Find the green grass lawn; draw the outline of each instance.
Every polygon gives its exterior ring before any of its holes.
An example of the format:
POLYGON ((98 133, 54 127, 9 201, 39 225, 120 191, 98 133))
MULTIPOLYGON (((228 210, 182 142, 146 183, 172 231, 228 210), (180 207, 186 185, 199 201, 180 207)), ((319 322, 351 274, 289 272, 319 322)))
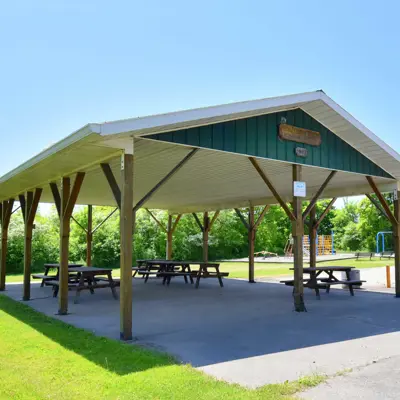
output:
MULTIPOLYGON (((293 267, 293 264, 285 263, 255 263, 255 274, 256 278, 290 275, 293 273, 289 269, 293 267)), ((388 265, 393 265, 394 261, 393 259, 389 260, 379 260, 378 257, 371 260, 367 259, 356 260, 354 259, 330 261, 318 263, 318 266, 330 265, 343 266, 353 266, 359 269, 365 268, 382 267, 388 265)), ((230 273, 229 278, 248 278, 248 264, 244 262, 221 262, 221 270, 230 273)), ((21 273, 17 275, 7 275, 7 282, 23 282, 23 277, 21 273)), ((113 272, 113 277, 119 277, 119 269, 115 269, 113 272)))
POLYGON ((199 372, 187 365, 181 365, 167 355, 117 341, 95 336, 89 332, 75 328, 55 319, 47 317, 22 304, 0 295, 0 399, 171 399, 272 399, 276 400, 289 398, 297 392, 322 382, 326 377, 316 376, 285 384, 268 385, 256 390, 252 390, 218 381, 199 372))

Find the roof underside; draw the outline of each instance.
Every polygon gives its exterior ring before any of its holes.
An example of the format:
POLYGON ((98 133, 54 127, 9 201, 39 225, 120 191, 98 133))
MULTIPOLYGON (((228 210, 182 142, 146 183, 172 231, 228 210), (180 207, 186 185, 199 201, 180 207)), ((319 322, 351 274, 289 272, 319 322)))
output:
MULTIPOLYGON (((121 149, 129 149, 135 136, 134 153, 134 205, 180 161, 189 153, 191 147, 146 139, 146 135, 184 128, 297 108, 302 109, 395 178, 400 180, 400 162, 396 153, 350 116, 320 91, 308 94, 256 101, 145 118, 88 126, 68 138, 68 142, 59 143, 55 149, 51 148, 0 179, 0 201, 36 187, 43 187, 42 202, 53 202, 48 183, 59 180, 61 176, 69 176, 78 171, 85 171, 86 175, 77 204, 115 205, 112 193, 100 167, 100 162, 109 162, 118 181, 120 180, 120 159, 121 149)), ((157 191, 145 205, 149 208, 167 209, 171 212, 187 212, 277 203, 245 155, 235 154, 201 148, 168 182, 157 191)), ((325 191, 323 197, 332 197, 356 195, 372 192, 364 175, 346 172, 338 172, 325 191)), ((259 163, 282 197, 289 202, 292 195, 291 174, 291 163, 259 158, 259 163)), ((310 199, 329 175, 329 170, 312 166, 303 166, 303 179, 307 184, 307 194, 310 199)), ((375 181, 382 192, 396 188, 396 180, 376 176, 375 181)))

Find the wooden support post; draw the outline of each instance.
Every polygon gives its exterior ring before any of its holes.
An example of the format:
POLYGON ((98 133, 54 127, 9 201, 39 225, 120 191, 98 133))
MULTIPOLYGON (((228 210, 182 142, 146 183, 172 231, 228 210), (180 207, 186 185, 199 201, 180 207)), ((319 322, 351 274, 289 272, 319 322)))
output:
MULTIPOLYGON (((34 221, 36 214, 42 191, 42 189, 36 189, 34 194, 30 191, 26 193, 26 197, 24 197, 25 212, 23 213, 24 221, 24 267, 23 290, 23 301, 30 301, 31 275, 32 253, 32 239, 33 233, 34 221)), ((20 200, 22 197, 20 195, 20 200)))
POLYGON ((397 221, 399 221, 397 224, 393 224, 393 236, 395 256, 395 296, 400 297, 400 206, 399 202, 400 196, 400 191, 396 190, 396 195, 394 201, 394 216, 397 221))
POLYGON ((92 263, 92 250, 93 230, 93 207, 92 205, 88 205, 88 223, 86 233, 87 248, 86 255, 86 265, 91 267, 92 263))
POLYGON ((69 274, 68 270, 69 256, 69 249, 70 227, 71 216, 85 176, 84 172, 79 172, 77 173, 72 189, 71 186, 71 182, 69 177, 63 177, 61 181, 61 196, 55 183, 50 184, 57 210, 59 211, 60 221, 60 257, 59 280, 59 290, 58 295, 59 309, 58 311, 59 315, 66 315, 68 312, 68 286, 69 274))
POLYGON ((6 260, 7 254, 8 234, 8 230, 14 202, 14 199, 4 200, 1 204, 0 202, 1 238, 0 266, 0 291, 5 291, 6 273, 6 260))
POLYGON ((172 242, 173 238, 172 223, 172 215, 168 215, 167 232, 167 238, 166 259, 168 260, 172 260, 172 242))
MULTIPOLYGON (((292 222, 292 233, 294 242, 293 246, 294 262, 294 301, 295 311, 300 312, 306 311, 303 295, 304 288, 303 287, 303 241, 304 229, 302 213, 302 198, 298 197, 293 194, 293 213, 295 217, 295 221, 292 222)), ((302 167, 299 165, 293 165, 293 181, 302 181, 302 167)))
POLYGON ((121 193, 120 224, 120 244, 121 248, 120 259, 120 274, 121 278, 120 287, 120 338, 123 340, 132 340, 132 267, 133 245, 134 219, 134 212, 132 208, 133 200, 133 155, 124 153, 121 160, 121 180, 122 184, 121 193))
POLYGON ((208 212, 204 212, 203 217, 203 260, 204 262, 208 262, 208 250, 209 236, 210 224, 210 220, 208 214, 208 212))
POLYGON ((317 249, 316 246, 317 229, 316 224, 317 220, 316 219, 316 204, 315 204, 310 211, 309 229, 310 251, 310 267, 315 268, 316 266, 317 249))
POLYGON ((249 218, 248 225, 249 227, 248 232, 248 236, 249 262, 248 279, 249 283, 254 283, 255 281, 254 266, 254 262, 255 240, 256 230, 254 227, 254 206, 250 206, 249 211, 249 218))
POLYGON ((248 231, 249 265, 249 272, 248 277, 249 283, 255 283, 254 265, 254 261, 255 239, 257 230, 265 215, 269 208, 269 205, 266 205, 258 217, 256 223, 254 217, 254 207, 250 206, 249 210, 248 223, 242 214, 239 209, 235 208, 236 213, 248 231))

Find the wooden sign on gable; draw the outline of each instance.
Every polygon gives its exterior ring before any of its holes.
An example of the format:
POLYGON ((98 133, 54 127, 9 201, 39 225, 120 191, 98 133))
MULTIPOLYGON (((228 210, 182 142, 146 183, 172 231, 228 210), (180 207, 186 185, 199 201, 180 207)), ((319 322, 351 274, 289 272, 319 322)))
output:
POLYGON ((314 146, 319 146, 321 143, 321 136, 319 132, 314 131, 302 128, 300 128, 290 125, 281 123, 279 126, 279 138, 283 140, 288 140, 297 142, 307 144, 314 146))

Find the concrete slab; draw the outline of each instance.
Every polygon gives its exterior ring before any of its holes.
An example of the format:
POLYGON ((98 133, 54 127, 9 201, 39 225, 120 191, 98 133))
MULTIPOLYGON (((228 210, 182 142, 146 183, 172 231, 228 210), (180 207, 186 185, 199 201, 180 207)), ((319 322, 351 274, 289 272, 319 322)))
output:
MULTIPOLYGON (((203 281, 198 291, 191 285, 177 279, 166 288, 157 280, 151 280, 146 284, 140 279, 134 279, 133 315, 135 342, 174 354, 178 359, 218 378, 252 387, 294 379, 314 373, 332 374, 343 369, 352 368, 395 355, 400 355, 400 313, 400 299, 395 299, 392 294, 357 292, 355 297, 351 297, 347 291, 332 289, 330 295, 323 293, 320 301, 307 289, 305 297, 308 313, 294 313, 290 288, 276 283, 260 282, 253 284, 238 280, 225 280, 225 288, 220 288, 215 280, 203 281)), ((114 339, 119 338, 119 302, 113 299, 108 289, 100 289, 93 295, 87 292, 82 292, 80 304, 74 305, 71 292, 70 314, 62 317, 54 315, 57 310, 57 299, 51 298, 51 289, 33 285, 31 301, 27 303, 35 309, 71 324, 114 339)), ((21 285, 8 285, 5 294, 19 301, 22 291, 21 285)))

